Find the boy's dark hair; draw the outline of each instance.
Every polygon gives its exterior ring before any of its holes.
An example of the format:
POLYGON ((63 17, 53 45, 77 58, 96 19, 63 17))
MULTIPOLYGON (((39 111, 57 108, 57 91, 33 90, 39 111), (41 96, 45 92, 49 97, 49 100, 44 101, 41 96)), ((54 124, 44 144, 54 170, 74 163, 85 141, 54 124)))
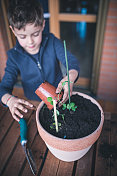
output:
POLYGON ((43 11, 43 10, 38 0, 9 0, 8 17, 9 23, 12 27, 14 30, 14 27, 20 30, 22 28, 26 26, 26 24, 32 23, 30 24, 35 24, 35 26, 42 26, 44 20, 43 11))

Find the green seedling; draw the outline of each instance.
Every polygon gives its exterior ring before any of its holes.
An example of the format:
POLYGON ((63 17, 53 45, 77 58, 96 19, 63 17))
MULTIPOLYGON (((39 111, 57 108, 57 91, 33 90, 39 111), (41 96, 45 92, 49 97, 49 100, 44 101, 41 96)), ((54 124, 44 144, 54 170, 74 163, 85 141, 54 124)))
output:
MULTIPOLYGON (((59 97, 62 90, 66 83, 68 83, 68 91, 69 103, 67 104, 63 104, 63 105, 62 109, 65 110, 65 109, 69 109, 69 111, 72 110, 72 111, 76 111, 77 106, 76 106, 74 102, 71 102, 70 97, 70 84, 69 75, 68 62, 67 55, 66 44, 64 40, 65 59, 66 61, 67 75, 68 81, 64 81, 62 84, 62 87, 58 95, 58 98, 57 98, 60 103, 60 99, 59 97)), ((60 125, 62 124, 58 123, 57 116, 59 116, 60 114, 58 110, 56 109, 56 105, 55 100, 52 99, 52 97, 48 97, 47 100, 49 103, 50 101, 50 104, 54 106, 54 112, 53 116, 54 116, 55 123, 54 123, 49 127, 52 128, 55 126, 56 128, 56 132, 58 132, 58 127, 62 126, 60 125)), ((63 119, 64 121, 64 114, 61 114, 61 115, 63 119)))
MULTIPOLYGON (((64 45, 65 55, 66 65, 67 71, 68 85, 68 91, 69 101, 69 105, 70 105, 70 86, 69 73, 68 63, 67 54, 66 44, 64 40, 64 45)), ((69 109, 70 111, 70 108, 69 109)), ((69 107, 70 107, 70 106, 69 106, 69 107)))
MULTIPOLYGON (((53 122, 50 126, 51 129, 56 129, 56 124, 54 123, 53 122)), ((58 126, 61 127, 61 123, 58 123, 58 126)))
POLYGON ((51 103, 51 105, 54 105, 54 110, 53 115, 55 123, 52 123, 50 127, 51 129, 55 129, 56 128, 56 132, 58 132, 58 127, 62 126, 61 125, 61 123, 58 123, 57 115, 58 116, 60 116, 61 115, 63 120, 64 120, 64 114, 61 114, 59 112, 56 108, 56 103, 53 103, 56 101, 51 98, 53 97, 49 97, 48 96, 47 101, 51 103), (54 127, 55 125, 55 128, 54 127))
POLYGON ((63 104, 62 110, 63 108, 63 110, 67 109, 71 109, 72 111, 76 111, 77 106, 76 106, 74 102, 69 103, 71 104, 63 104))
MULTIPOLYGON (((56 109, 57 116, 61 116, 64 121, 64 118, 65 114, 59 114, 61 113, 57 110, 56 109)), ((55 115, 53 113, 54 119, 55 121, 55 115)))
POLYGON ((63 105, 63 108, 65 108, 69 109, 69 112, 71 110, 75 111, 77 107, 76 105, 75 107, 75 103, 72 103, 70 99, 70 86, 69 73, 68 63, 67 54, 66 44, 64 40, 64 45, 65 55, 66 65, 67 71, 67 75, 68 81, 65 81, 63 84, 63 85, 67 84, 65 83, 68 82, 68 94, 69 100, 69 104, 65 105, 63 105), (66 106, 67 107, 65 107, 65 106, 66 106))
MULTIPOLYGON (((48 96, 47 101, 51 103, 52 106, 53 104, 54 108, 54 113, 53 114, 55 123, 56 131, 57 133, 58 131, 59 124, 58 126, 57 112, 58 113, 59 113, 56 109, 56 103, 54 99, 51 98, 53 97, 49 97, 48 96)), ((50 126, 50 128, 51 128, 51 127, 50 126)))

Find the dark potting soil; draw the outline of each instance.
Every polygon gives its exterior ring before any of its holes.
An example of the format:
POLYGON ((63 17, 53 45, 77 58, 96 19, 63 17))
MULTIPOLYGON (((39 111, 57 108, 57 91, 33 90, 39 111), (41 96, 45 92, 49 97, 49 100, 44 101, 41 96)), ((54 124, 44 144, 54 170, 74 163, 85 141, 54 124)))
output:
POLYGON ((74 102, 77 107, 76 112, 67 110, 69 109, 62 110, 62 106, 61 108, 56 108, 59 110, 59 114, 60 114, 57 118, 58 118, 59 130, 60 131, 56 132, 54 119, 53 112, 55 110, 49 110, 46 105, 44 105, 40 112, 40 122, 44 129, 55 136, 62 138, 69 139, 75 139, 79 138, 84 137, 90 134, 96 130, 100 122, 101 118, 101 112, 98 107, 98 106, 93 103, 89 100, 83 97, 76 94, 71 96, 71 102, 74 102), (64 118, 63 118, 61 114, 65 114, 64 115, 64 118))

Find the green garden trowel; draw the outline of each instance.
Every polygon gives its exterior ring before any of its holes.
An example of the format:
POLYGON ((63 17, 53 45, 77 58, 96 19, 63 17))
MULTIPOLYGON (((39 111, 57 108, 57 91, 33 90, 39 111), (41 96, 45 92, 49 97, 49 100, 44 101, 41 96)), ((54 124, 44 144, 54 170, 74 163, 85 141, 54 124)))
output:
POLYGON ((27 124, 24 118, 21 118, 19 122, 20 126, 20 130, 21 144, 23 148, 27 159, 30 166, 31 170, 34 175, 36 175, 36 165, 32 156, 32 154, 30 150, 27 146, 27 124))

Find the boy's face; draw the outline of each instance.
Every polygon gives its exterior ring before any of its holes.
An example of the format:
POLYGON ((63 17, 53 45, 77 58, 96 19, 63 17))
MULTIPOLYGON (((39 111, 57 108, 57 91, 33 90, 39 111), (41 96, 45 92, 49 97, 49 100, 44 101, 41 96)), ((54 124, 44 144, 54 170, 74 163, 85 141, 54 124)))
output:
POLYGON ((24 49, 26 51, 30 54, 34 54, 38 53, 42 39, 42 32, 44 28, 45 24, 45 20, 43 23, 43 26, 34 26, 34 24, 28 24, 25 26, 26 27, 19 30, 16 28, 12 29, 14 28, 10 27, 17 38, 17 39, 20 44, 24 49))

